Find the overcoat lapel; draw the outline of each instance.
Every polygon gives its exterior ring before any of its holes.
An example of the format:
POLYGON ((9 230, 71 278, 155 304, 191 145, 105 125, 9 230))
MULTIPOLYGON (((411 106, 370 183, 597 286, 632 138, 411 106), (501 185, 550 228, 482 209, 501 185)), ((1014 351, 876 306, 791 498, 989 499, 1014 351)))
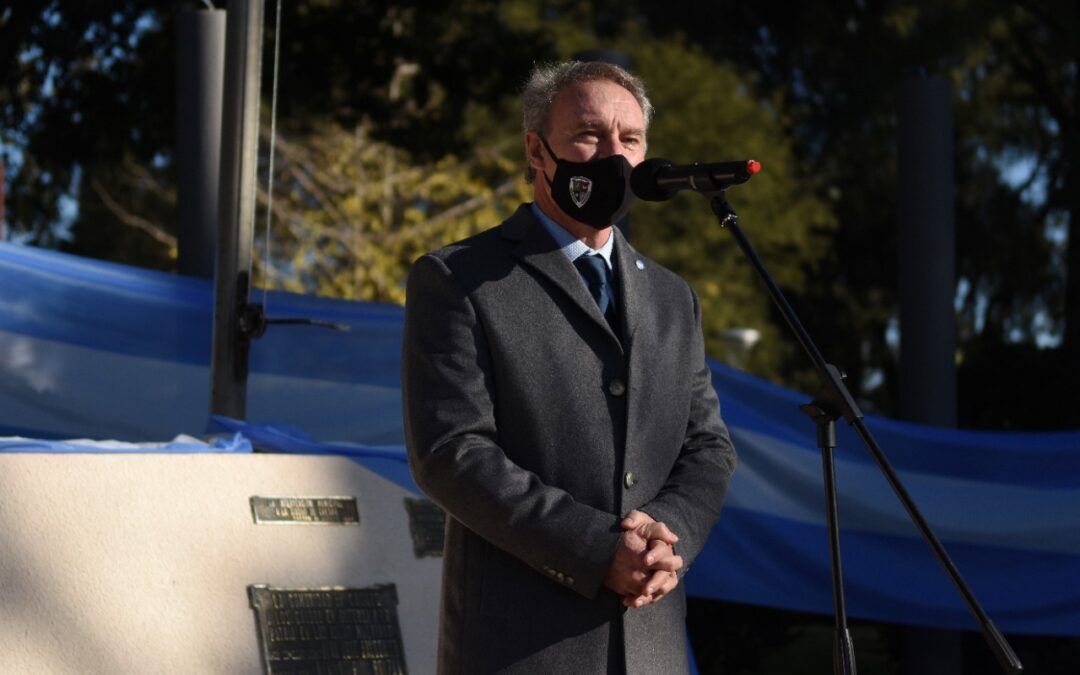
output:
POLYGON ((615 265, 617 277, 616 282, 619 314, 623 323, 622 330, 627 351, 629 351, 635 335, 639 327, 650 320, 651 307, 648 301, 651 296, 644 261, 625 239, 618 229, 614 227, 613 232, 615 239, 615 265))
MULTIPOLYGON (((522 206, 503 226, 503 237, 519 242, 513 249, 513 255, 548 279, 557 287, 582 311, 607 332, 610 337, 619 343, 618 338, 606 321, 582 280, 579 273, 543 227, 535 218, 527 206, 522 206)), ((619 313, 624 312, 620 306, 619 313)))
POLYGON ((627 415, 626 420, 626 440, 624 462, 629 466, 646 464, 645 458, 640 454, 643 450, 634 439, 649 437, 643 427, 649 423, 655 411, 642 409, 643 402, 650 400, 638 395, 644 381, 649 378, 649 361, 663 345, 650 343, 652 332, 648 327, 656 321, 654 313, 654 290, 651 285, 646 261, 631 247, 620 232, 616 231, 615 249, 619 281, 617 288, 620 313, 623 322, 624 348, 627 358, 628 390, 626 394, 627 415))

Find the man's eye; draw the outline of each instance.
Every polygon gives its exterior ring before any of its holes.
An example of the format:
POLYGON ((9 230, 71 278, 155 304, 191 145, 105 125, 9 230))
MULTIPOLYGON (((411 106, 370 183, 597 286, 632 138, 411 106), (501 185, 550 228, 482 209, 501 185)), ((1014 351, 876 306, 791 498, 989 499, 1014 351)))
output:
POLYGON ((623 145, 634 147, 640 145, 641 139, 637 137, 629 137, 631 138, 626 138, 622 140, 623 145))

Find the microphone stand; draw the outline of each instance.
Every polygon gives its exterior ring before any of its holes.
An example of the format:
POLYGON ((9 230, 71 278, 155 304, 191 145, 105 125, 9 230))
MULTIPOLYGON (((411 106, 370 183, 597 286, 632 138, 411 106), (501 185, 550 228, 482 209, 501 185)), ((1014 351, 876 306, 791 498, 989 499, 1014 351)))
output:
POLYGON ((983 636, 1004 672, 1011 675, 1019 675, 1024 668, 1009 644, 990 619, 918 509, 866 425, 861 412, 843 381, 845 377, 835 366, 826 362, 772 277, 739 226, 736 214, 726 200, 724 189, 704 191, 721 226, 728 229, 766 286, 772 299, 812 362, 821 383, 821 390, 810 403, 800 406, 800 410, 812 420, 816 428, 817 442, 822 454, 835 614, 834 675, 855 675, 856 667, 853 645, 848 629, 843 591, 839 538, 838 507, 833 451, 835 447, 835 421, 842 417, 855 429, 913 522, 979 624, 983 636))

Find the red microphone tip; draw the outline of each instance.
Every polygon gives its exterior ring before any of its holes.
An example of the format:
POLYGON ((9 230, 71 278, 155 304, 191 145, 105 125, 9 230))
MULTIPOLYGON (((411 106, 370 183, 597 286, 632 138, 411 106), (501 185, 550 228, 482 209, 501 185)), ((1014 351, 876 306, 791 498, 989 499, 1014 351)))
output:
POLYGON ((754 175, 760 172, 761 168, 760 162, 753 160, 748 160, 746 165, 746 169, 749 174, 754 175))

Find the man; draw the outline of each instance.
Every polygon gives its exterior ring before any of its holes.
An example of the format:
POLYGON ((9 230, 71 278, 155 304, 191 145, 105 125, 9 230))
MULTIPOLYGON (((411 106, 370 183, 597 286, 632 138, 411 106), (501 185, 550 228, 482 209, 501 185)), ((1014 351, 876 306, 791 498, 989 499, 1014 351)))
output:
POLYGON ((686 282, 635 251, 612 226, 630 205, 629 170, 644 158, 651 107, 639 79, 610 64, 572 62, 536 69, 523 93, 525 150, 535 198, 498 227, 420 258, 409 276, 403 356, 403 390, 406 439, 412 472, 420 487, 447 512, 439 655, 441 673, 677 673, 686 671, 685 596, 679 580, 716 521, 736 461, 704 360, 699 300, 686 282))

